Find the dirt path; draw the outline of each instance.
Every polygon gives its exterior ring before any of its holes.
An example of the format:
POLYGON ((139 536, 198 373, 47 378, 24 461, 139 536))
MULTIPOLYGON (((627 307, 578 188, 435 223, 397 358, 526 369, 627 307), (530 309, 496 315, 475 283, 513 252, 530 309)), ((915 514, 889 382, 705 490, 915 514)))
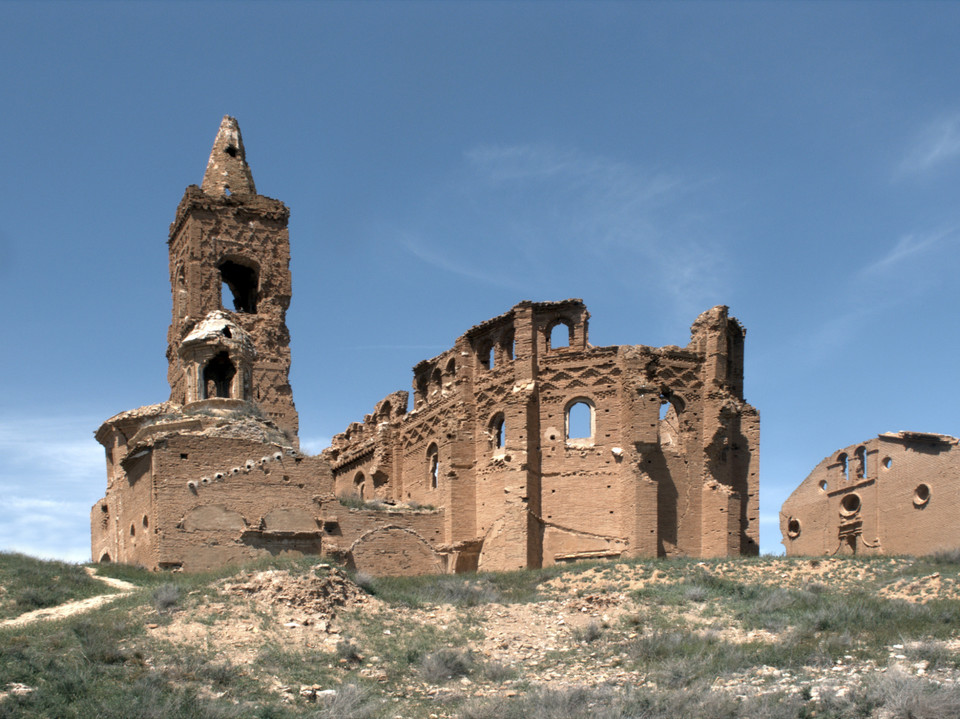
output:
POLYGON ((85 571, 93 578, 121 591, 111 594, 100 595, 67 603, 53 607, 44 608, 25 613, 17 617, 0 622, 0 629, 26 625, 39 621, 61 619, 86 612, 113 601, 121 597, 126 596, 136 589, 137 585, 121 580, 97 575, 95 569, 86 566, 85 571))

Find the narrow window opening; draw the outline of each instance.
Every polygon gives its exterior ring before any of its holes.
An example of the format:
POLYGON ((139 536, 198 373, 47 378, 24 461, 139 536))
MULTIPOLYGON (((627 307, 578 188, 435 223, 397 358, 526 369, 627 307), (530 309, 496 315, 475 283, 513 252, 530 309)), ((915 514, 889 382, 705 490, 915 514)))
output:
POLYGON ((236 373, 235 367, 226 352, 222 352, 212 358, 203 371, 203 378, 204 398, 229 398, 231 394, 231 386, 233 378, 236 373))
POLYGON ((573 336, 573 328, 563 320, 552 326, 549 337, 549 349, 556 349, 564 347, 569 347, 572 342, 573 336))
POLYGON ((223 189, 224 189, 224 193, 227 197, 231 195, 231 191, 229 186, 224 184, 223 189))
POLYGON ((358 472, 354 478, 354 494, 361 500, 365 500, 365 477, 362 472, 358 472))
POLYGON ((580 400, 570 405, 567 411, 566 418, 567 440, 590 440, 593 436, 593 408, 586 401, 580 400))
POLYGON ((480 365, 487 370, 493 369, 495 365, 495 359, 493 349, 493 345, 489 342, 485 342, 478 347, 477 355, 480 365))
MULTIPOLYGON (((238 312, 252 314, 256 314, 257 310, 258 272, 253 268, 229 260, 223 262, 220 267, 222 286, 222 297, 225 301, 227 294, 224 289, 228 290, 232 297, 233 309, 238 312)), ((221 304, 225 307, 227 303, 222 300, 221 304)))
POLYGON ((848 470, 848 457, 846 453, 842 453, 838 456, 837 460, 840 465, 844 481, 849 479, 848 470))
POLYGON ((858 460, 857 473, 858 480, 859 479, 867 478, 868 474, 867 459, 865 447, 860 446, 856 451, 856 455, 858 460))
POLYGON ((500 449, 505 447, 506 440, 505 427, 505 419, 503 413, 497 413, 491 422, 491 433, 494 449, 500 449))
POLYGON ((430 486, 434 489, 438 488, 439 482, 439 455, 437 445, 434 443, 429 446, 427 451, 428 467, 430 486))

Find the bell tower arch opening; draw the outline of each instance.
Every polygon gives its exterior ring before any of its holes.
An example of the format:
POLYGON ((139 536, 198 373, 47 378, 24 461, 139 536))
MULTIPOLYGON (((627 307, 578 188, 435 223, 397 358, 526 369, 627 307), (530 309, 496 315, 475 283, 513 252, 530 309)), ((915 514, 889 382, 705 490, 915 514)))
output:
POLYGON ((236 375, 236 369, 227 352, 220 352, 211 359, 204 368, 202 385, 203 391, 203 399, 214 398, 230 398, 234 376, 236 375))
POLYGON ((221 285, 221 303, 224 309, 232 309, 238 313, 257 314, 258 289, 259 279, 257 268, 231 260, 225 260, 219 266, 221 285), (227 294, 232 296, 232 308, 227 306, 227 294))

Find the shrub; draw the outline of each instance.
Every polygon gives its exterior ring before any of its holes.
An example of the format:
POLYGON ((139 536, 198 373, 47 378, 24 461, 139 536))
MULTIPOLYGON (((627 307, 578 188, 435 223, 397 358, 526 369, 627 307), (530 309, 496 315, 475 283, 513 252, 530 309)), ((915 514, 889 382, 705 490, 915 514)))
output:
POLYGON ((589 623, 581 627, 574 628, 572 635, 575 641, 581 643, 590 643, 596 640, 601 636, 602 632, 600 625, 595 621, 590 621, 589 623))
POLYGON ((155 589, 152 596, 154 605, 158 612, 163 612, 175 606, 179 600, 179 588, 176 584, 168 583, 162 585, 155 589))
POLYGON ((128 652, 119 646, 119 638, 126 630, 126 625, 120 624, 110 624, 83 620, 74 625, 73 630, 80 642, 82 653, 89 663, 109 664, 122 663, 128 659, 128 652))
POLYGON ((313 719, 372 719, 380 713, 378 702, 370 696, 369 692, 351 684, 347 684, 340 687, 335 694, 320 699, 321 707, 318 711, 308 715, 313 719))
POLYGON ((424 680, 431 683, 441 683, 451 679, 468 675, 473 670, 473 660, 468 651, 463 649, 442 648, 422 657, 420 664, 420 673, 424 680))
POLYGON ((344 638, 339 641, 336 646, 336 653, 339 658, 350 663, 356 663, 360 662, 362 658, 360 654, 359 649, 352 640, 344 638))
POLYGON ((930 555, 930 559, 936 564, 949 565, 960 565, 960 547, 957 548, 943 549, 937 551, 930 555))

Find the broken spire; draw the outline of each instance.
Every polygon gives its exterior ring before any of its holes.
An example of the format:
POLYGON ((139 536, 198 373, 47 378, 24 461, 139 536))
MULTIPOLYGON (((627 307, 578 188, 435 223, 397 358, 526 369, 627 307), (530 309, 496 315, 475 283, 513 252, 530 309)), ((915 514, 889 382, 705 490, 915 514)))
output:
POLYGON ((206 194, 224 196, 234 194, 256 194, 256 190, 250 169, 245 160, 245 152, 237 119, 230 116, 224 116, 213 146, 205 173, 201 188, 206 194))

